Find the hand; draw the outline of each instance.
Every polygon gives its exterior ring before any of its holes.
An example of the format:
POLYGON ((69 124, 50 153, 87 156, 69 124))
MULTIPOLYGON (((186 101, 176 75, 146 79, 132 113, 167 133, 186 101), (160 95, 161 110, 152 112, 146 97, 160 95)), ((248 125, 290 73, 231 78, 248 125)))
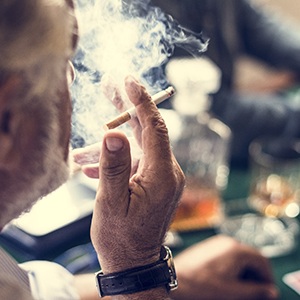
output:
POLYGON ((129 98, 136 107, 137 115, 141 130, 140 134, 143 154, 135 174, 131 176, 130 142, 122 132, 114 130, 109 131, 105 134, 101 150, 99 170, 100 184, 97 192, 91 230, 91 238, 100 260, 101 267, 105 273, 117 272, 130 268, 155 262, 159 259, 159 252, 172 217, 181 195, 184 183, 184 176, 171 151, 166 127, 155 105, 151 102, 151 98, 144 88, 136 81, 132 77, 128 77, 125 82, 125 88, 129 98))
POLYGON ((178 255, 175 259, 175 265, 178 278, 179 287, 171 295, 172 299, 177 300, 214 300, 218 299, 223 300, 261 300, 273 300, 278 298, 278 292, 273 281, 271 269, 268 260, 262 256, 255 250, 250 247, 243 245, 228 237, 222 236, 216 236, 189 248, 178 255))

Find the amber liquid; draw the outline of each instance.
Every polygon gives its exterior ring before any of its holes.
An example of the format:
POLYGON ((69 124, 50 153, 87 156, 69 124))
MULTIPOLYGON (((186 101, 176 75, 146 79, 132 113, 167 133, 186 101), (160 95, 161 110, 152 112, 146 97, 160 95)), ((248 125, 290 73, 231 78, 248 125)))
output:
POLYGON ((253 189, 249 198, 249 204, 255 209, 261 213, 267 216, 272 217, 281 217, 286 215, 286 210, 288 206, 292 203, 296 203, 298 202, 296 193, 288 181, 282 177, 274 174, 258 181, 255 185, 253 189))
POLYGON ((212 228, 218 226, 221 222, 223 218, 223 210, 221 206, 221 200, 218 191, 211 189, 204 188, 198 187, 187 187, 184 192, 170 229, 177 231, 188 231, 201 229, 206 228, 212 228))

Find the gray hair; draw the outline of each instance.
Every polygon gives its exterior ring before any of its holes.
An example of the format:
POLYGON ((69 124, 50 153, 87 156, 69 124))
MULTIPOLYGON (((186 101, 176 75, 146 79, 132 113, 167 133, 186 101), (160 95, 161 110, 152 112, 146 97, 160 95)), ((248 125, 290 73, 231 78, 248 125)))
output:
POLYGON ((0 0, 0 84, 2 78, 12 73, 21 72, 25 74, 29 82, 33 82, 30 92, 31 96, 38 96, 45 92, 52 84, 54 80, 61 76, 61 67, 72 53, 72 36, 75 20, 73 13, 64 0, 0 0))

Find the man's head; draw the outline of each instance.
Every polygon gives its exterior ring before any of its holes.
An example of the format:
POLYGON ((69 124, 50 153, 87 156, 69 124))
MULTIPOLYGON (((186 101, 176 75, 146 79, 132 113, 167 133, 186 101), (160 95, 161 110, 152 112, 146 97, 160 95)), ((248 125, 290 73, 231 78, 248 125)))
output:
POLYGON ((70 98, 67 79, 68 61, 74 50, 76 42, 77 25, 72 6, 72 1, 66 0, 1 0, 0 5, 0 229, 9 221, 31 206, 39 197, 44 195, 56 188, 67 179, 68 173, 67 163, 70 131, 70 117, 71 113, 70 98))

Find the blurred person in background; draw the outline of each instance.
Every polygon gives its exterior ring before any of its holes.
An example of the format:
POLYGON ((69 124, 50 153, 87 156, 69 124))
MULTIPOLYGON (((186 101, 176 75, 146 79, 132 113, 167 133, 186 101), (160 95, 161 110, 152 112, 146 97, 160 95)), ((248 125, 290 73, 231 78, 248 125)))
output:
MULTIPOLYGON (((72 0, 1 0, 0 5, 0 203, 0 229, 24 212, 29 210, 38 199, 54 190, 67 180, 69 175, 68 165, 71 107, 69 85, 73 78, 69 62, 75 50, 77 41, 77 24, 72 0)), ((135 79, 129 76, 125 81, 126 91, 137 110, 144 154, 135 173, 131 174, 130 144, 122 132, 113 130, 106 133, 102 143, 99 172, 100 182, 96 197, 91 230, 91 238, 99 259, 104 274, 122 274, 124 270, 156 264, 159 260, 161 246, 184 185, 184 176, 171 152, 166 127, 148 93, 135 79)), ((226 237, 216 236, 185 251, 176 258, 179 288, 170 294, 165 285, 155 285, 148 289, 120 296, 112 296, 112 299, 209 299, 276 299, 278 294, 273 279, 269 262, 255 250, 226 237)), ((5 299, 15 287, 20 290, 20 299, 43 299, 74 299, 98 299, 93 274, 74 276, 55 263, 44 261, 29 262, 19 265, 4 249, 0 248, 0 296, 5 299)))
MULTIPOLYGON (((292 87, 299 82, 300 66, 300 28, 285 18, 264 7, 254 0, 188 0, 184 1, 176 0, 151 0, 152 5, 157 6, 170 15, 183 26, 197 33, 202 32, 209 40, 209 46, 205 54, 217 65, 221 72, 221 85, 219 91, 211 96, 211 103, 210 112, 231 128, 232 132, 232 141, 231 158, 233 164, 243 166, 247 165, 249 143, 258 136, 263 135, 275 134, 285 136, 300 137, 300 106, 289 102, 286 94, 279 92, 292 87), (275 78, 265 78, 255 92, 255 85, 252 90, 245 92, 235 89, 235 83, 238 79, 237 66, 240 57, 245 55, 256 59, 282 73, 275 78)), ((180 49, 174 52, 177 57, 187 56, 188 54, 180 49)))

